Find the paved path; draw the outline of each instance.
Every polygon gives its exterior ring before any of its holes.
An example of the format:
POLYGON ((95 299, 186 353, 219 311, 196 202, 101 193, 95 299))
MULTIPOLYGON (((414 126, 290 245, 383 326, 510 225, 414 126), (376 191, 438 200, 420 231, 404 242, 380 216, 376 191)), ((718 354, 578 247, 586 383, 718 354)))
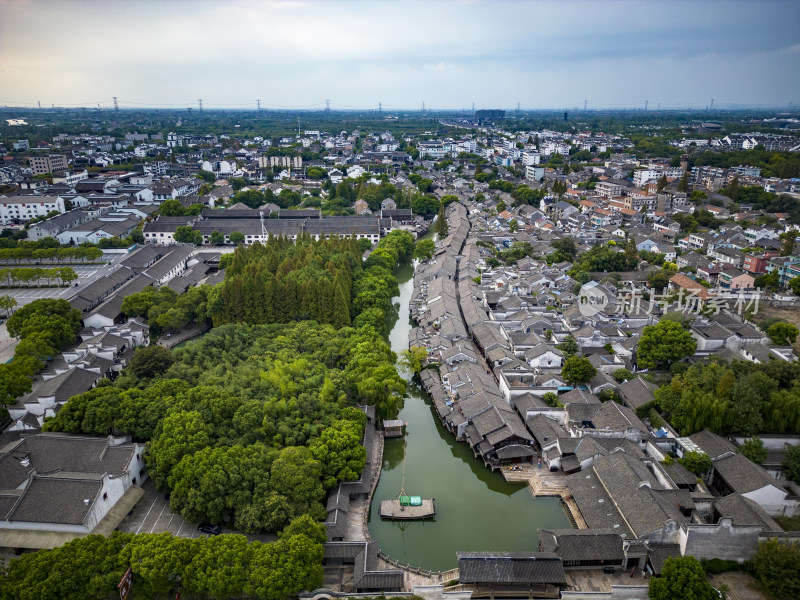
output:
POLYGON ((19 342, 19 340, 15 338, 11 338, 8 332, 5 322, 0 325, 0 364, 9 362, 13 357, 16 347, 19 342))

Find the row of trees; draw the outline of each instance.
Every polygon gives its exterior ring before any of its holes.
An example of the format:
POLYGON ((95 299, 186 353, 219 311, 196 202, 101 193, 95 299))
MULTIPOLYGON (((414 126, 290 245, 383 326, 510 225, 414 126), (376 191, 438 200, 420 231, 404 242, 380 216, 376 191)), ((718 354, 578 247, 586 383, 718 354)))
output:
POLYGON ((121 309, 124 314, 129 317, 146 317, 152 337, 157 337, 164 333, 177 331, 192 323, 200 327, 209 322, 208 297, 213 288, 209 284, 196 287, 190 288, 185 294, 179 295, 169 288, 165 286, 158 288, 150 286, 146 288, 141 292, 129 295, 123 301, 121 309))
POLYGON ((3 285, 12 286, 30 285, 34 284, 40 287, 43 283, 47 286, 52 286, 55 280, 61 285, 70 283, 78 279, 77 273, 70 267, 39 268, 33 267, 17 267, 15 268, 0 268, 0 281, 3 285))
POLYGON ((73 309, 66 300, 40 299, 26 305, 15 312, 7 321, 7 329, 10 335, 21 339, 16 348, 13 360, 9 363, 0 365, 0 404, 9 404, 14 402, 16 398, 31 391, 31 377, 44 368, 46 361, 54 357, 64 349, 75 343, 77 333, 81 327, 81 315, 79 310, 73 309))
POLYGON ((800 365, 780 361, 772 361, 762 364, 736 361, 727 366, 716 362, 691 366, 685 373, 673 377, 670 383, 656 390, 655 395, 658 408, 668 415, 669 422, 685 436, 706 428, 721 435, 737 433, 749 436, 759 433, 800 435, 800 388, 797 384, 800 379, 800 365))
POLYGON ((89 262, 96 261, 104 256, 102 250, 93 246, 83 247, 85 246, 50 248, 36 248, 29 246, 23 246, 12 248, 0 248, 0 261, 20 263, 23 261, 49 262, 47 261, 64 262, 89 262))
POLYGON ((325 537, 324 528, 304 516, 291 523, 274 543, 249 542, 243 535, 226 535, 188 539, 167 534, 134 534, 115 532, 110 538, 94 535, 76 539, 62 546, 25 555, 12 561, 0 587, 0 600, 18 600, 108 598, 118 594, 117 586, 130 566, 132 573, 132 598, 175 597, 181 595, 197 598, 214 598, 249 597, 274 600, 296 597, 300 591, 318 588, 323 582, 322 560, 325 537))
POLYGON ((357 242, 353 239, 328 238, 316 241, 309 236, 303 236, 296 242, 276 237, 271 238, 263 245, 259 243, 238 247, 226 272, 225 281, 211 292, 210 311, 215 324, 236 322, 259 323, 277 323, 308 319, 341 327, 351 323, 351 304, 354 273, 360 271, 361 254, 357 242))

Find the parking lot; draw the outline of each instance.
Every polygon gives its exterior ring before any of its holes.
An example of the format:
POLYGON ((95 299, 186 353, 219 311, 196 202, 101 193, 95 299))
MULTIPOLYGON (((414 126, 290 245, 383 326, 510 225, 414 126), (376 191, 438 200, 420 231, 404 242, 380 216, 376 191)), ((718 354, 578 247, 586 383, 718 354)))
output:
POLYGON ((172 512, 169 505, 163 494, 157 492, 152 481, 148 478, 141 487, 145 490, 145 494, 119 526, 118 530, 129 533, 157 533, 168 532, 180 537, 193 538, 206 535, 197 531, 196 525, 189 524, 183 517, 172 512))
MULTIPOLYGON (((77 287, 74 283, 68 287, 42 288, 18 288, 0 289, 0 295, 10 296, 16 299, 18 308, 41 298, 60 298, 69 299, 75 295, 83 288, 99 279, 108 275, 119 267, 117 263, 125 256, 119 256, 112 259, 110 263, 90 265, 69 265, 78 274, 77 287)), ((49 268, 52 265, 44 265, 49 268)))
MULTIPOLYGON (((195 538, 209 535, 199 532, 196 525, 189 523, 181 516, 172 512, 169 505, 169 501, 165 499, 164 494, 157 492, 152 481, 148 479, 140 486, 145 490, 145 494, 116 529, 128 533, 157 533, 168 532, 174 535, 187 538, 195 538)), ((277 540, 279 536, 272 534, 263 534, 257 535, 245 534, 249 541, 258 541, 265 543, 277 540)), ((223 527, 221 533, 239 533, 223 527)))

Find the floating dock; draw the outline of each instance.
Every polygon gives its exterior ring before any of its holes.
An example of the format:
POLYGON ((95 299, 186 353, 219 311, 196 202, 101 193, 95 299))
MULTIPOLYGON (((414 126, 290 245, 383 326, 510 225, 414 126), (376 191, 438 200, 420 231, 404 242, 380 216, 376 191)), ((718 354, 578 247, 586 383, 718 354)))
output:
POLYGON ((419 520, 432 518, 435 516, 434 499, 420 499, 420 504, 411 504, 401 503, 400 499, 386 500, 381 502, 380 510, 381 518, 395 520, 419 520))

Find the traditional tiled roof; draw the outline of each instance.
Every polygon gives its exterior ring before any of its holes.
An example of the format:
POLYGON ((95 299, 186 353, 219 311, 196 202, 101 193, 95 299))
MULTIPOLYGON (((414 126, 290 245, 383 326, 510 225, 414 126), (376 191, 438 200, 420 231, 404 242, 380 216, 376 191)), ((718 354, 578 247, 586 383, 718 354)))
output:
POLYGON ((539 529, 540 547, 542 551, 556 554, 564 561, 599 560, 611 561, 624 559, 623 538, 616 532, 610 529, 557 529, 553 530, 539 529))
POLYGON ((519 584, 545 583, 558 584, 565 583, 566 579, 561 559, 554 553, 496 552, 457 552, 459 568, 459 578, 461 583, 496 583, 519 584))
POLYGON ((762 468, 740 454, 734 454, 727 457, 716 460, 713 464, 716 474, 721 475, 727 484, 736 492, 742 494, 754 491, 769 485, 775 486, 780 488, 780 484, 762 468))

